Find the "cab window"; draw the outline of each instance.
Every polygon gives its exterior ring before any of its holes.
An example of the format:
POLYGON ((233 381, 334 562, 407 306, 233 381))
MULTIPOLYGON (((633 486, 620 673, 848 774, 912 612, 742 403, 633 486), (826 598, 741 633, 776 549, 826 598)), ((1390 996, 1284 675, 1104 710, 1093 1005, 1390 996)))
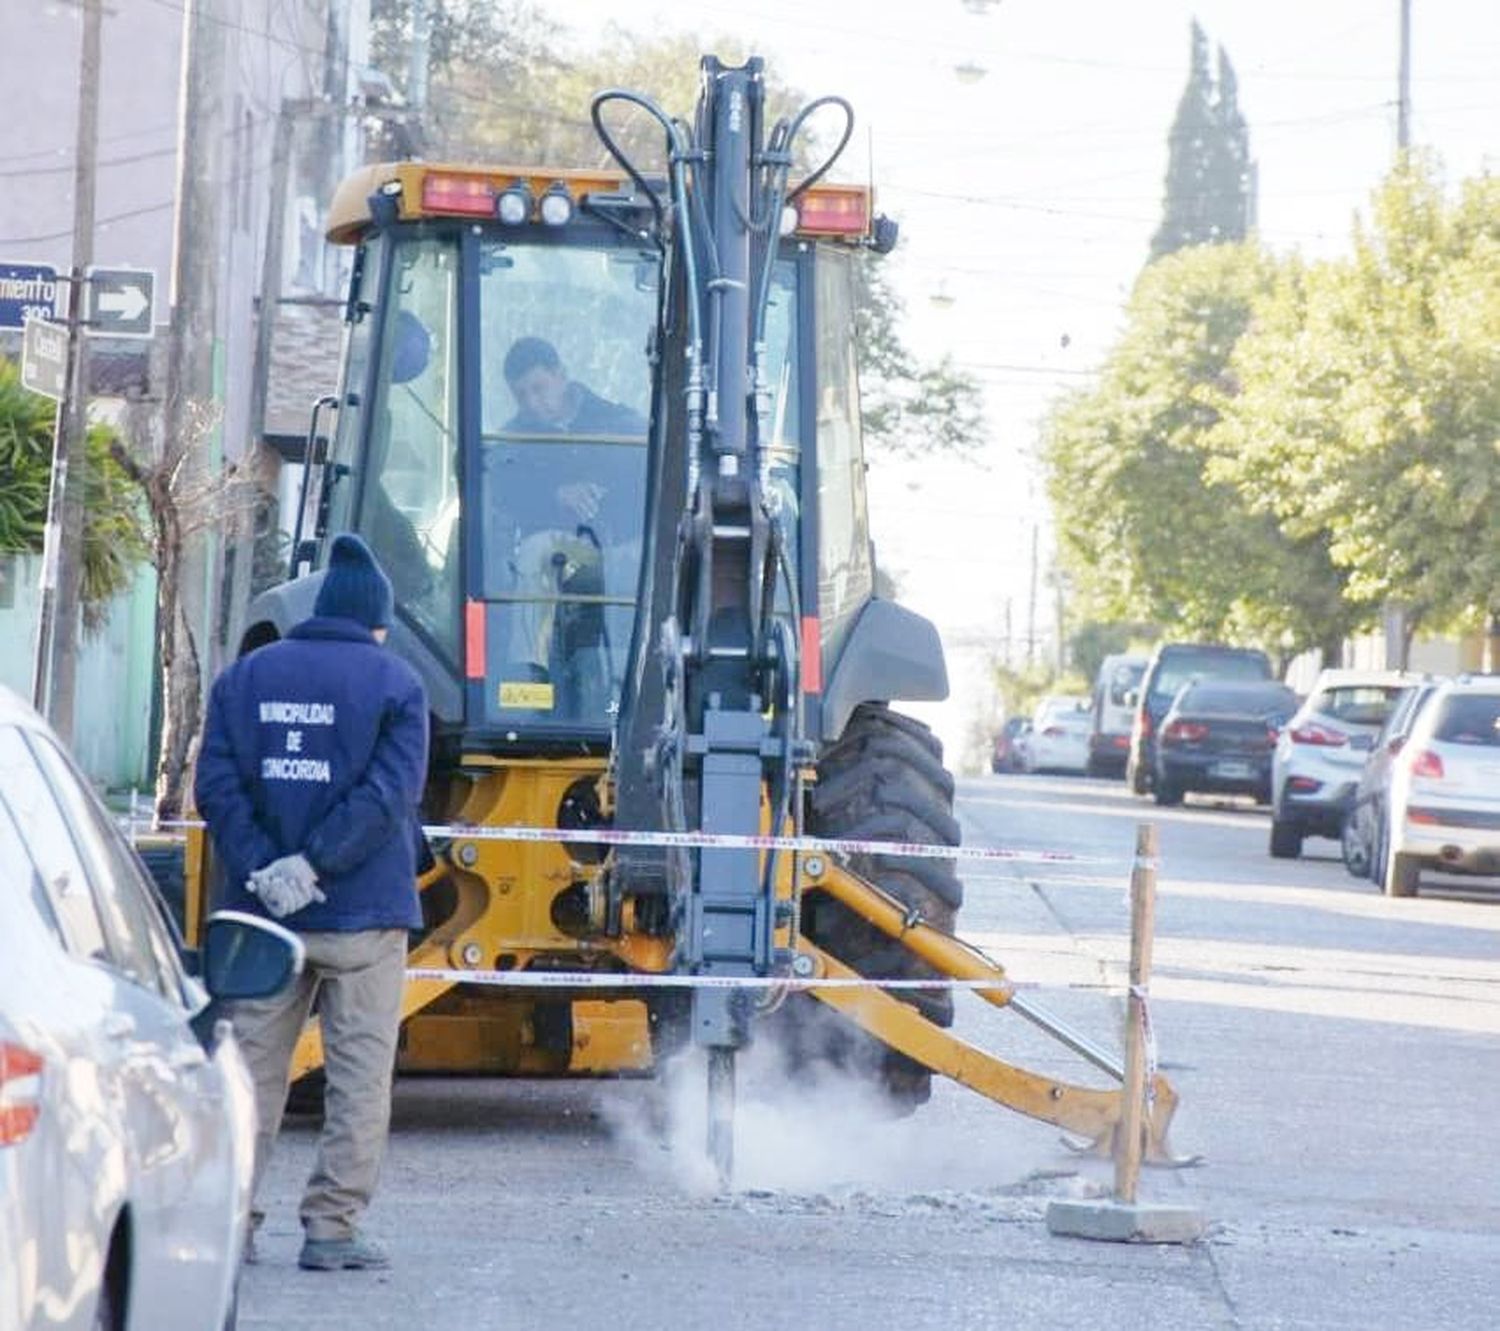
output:
POLYGON ((866 507, 864 463, 859 412, 851 256, 831 250, 820 250, 816 263, 817 440, 819 501, 819 606, 826 652, 835 656, 855 617, 872 592, 873 571, 866 507))
POLYGON ((454 664, 458 656, 460 580, 457 312, 458 248, 452 239, 424 238, 399 241, 392 257, 390 297, 385 306, 378 365, 369 405, 368 441, 356 528, 366 538, 390 578, 401 612, 454 664))

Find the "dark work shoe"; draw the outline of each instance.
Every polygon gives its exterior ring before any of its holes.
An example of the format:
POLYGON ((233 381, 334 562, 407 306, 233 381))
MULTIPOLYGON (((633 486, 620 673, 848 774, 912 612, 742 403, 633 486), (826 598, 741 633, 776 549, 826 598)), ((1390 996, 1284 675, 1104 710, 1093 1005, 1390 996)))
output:
POLYGON ((301 1268, 311 1270, 374 1270, 387 1268, 390 1264, 389 1257, 383 1247, 374 1241, 357 1233, 348 1238, 329 1240, 305 1239, 297 1262, 301 1268))

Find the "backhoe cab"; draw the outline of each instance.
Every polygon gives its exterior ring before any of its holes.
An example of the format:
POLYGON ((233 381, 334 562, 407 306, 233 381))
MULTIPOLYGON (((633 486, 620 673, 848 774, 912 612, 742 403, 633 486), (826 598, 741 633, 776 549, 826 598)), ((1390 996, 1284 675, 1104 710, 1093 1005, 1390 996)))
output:
MULTIPOLYGON (((329 213, 329 237, 355 247, 343 372, 329 444, 315 411, 290 579, 254 605, 244 649, 277 637, 309 612, 331 535, 360 532, 390 572, 398 603, 391 643, 425 678, 432 709, 433 761, 424 818, 438 827, 422 887, 426 931, 413 950, 400 1059, 404 1069, 529 1073, 637 1072, 687 1041, 709 1050, 712 1152, 727 1176, 735 1051, 748 1040, 778 976, 991 977, 993 1002, 1011 1001, 1001 970, 950 937, 962 893, 952 860, 853 853, 836 857, 703 842, 769 833, 957 846, 951 783, 932 733, 887 704, 946 696, 942 649, 930 623, 875 596, 856 373, 854 266, 895 239, 865 188, 791 177, 798 135, 814 111, 848 105, 825 97, 790 120, 764 125, 760 62, 731 68, 708 57, 694 126, 672 120, 640 93, 600 93, 592 112, 617 173, 400 163, 366 167, 340 186, 329 213), (652 180, 614 144, 606 121, 618 102, 657 118, 668 148, 666 176, 652 180), (610 989, 610 979, 642 973, 724 980, 733 987, 610 989), (548 971, 577 977, 577 988, 506 986, 496 976, 548 971), (638 844, 605 848, 586 836, 604 825, 637 833, 638 844), (576 833, 577 840, 505 840, 516 827, 576 833)), ((902 990, 898 998, 833 989, 791 996, 774 1017, 794 1064, 828 1059, 875 1078, 899 1106, 920 1103, 936 1067, 1009 1104, 1099 1136, 1118 1118, 1118 1095, 1045 1083, 952 1040, 948 990, 902 990)), ((315 1030, 298 1053, 303 1071, 320 1061, 315 1030)))

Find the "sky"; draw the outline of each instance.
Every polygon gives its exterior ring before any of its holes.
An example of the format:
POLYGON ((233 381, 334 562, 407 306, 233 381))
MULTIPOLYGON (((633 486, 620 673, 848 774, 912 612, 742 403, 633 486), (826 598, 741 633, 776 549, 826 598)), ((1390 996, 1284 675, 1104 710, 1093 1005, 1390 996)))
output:
MULTIPOLYGON (((1016 660, 1028 632, 1033 528, 1041 555, 1036 633, 1050 640, 1055 615, 1046 582, 1051 526, 1033 459, 1040 420, 1059 394, 1088 384, 1121 326, 1121 310, 1160 217, 1168 131, 1188 71, 1189 25, 1194 16, 1234 62, 1259 174, 1259 234, 1269 246, 1322 258, 1346 251, 1353 219, 1389 164, 1395 143, 1400 0, 998 0, 734 0, 550 1, 544 11, 566 26, 594 34, 612 20, 636 31, 733 35, 764 56, 783 80, 813 95, 836 91, 852 100, 860 123, 842 168, 851 179, 874 178, 879 207, 901 221, 903 242, 887 262, 906 305, 908 342, 923 357, 950 356, 984 383, 990 442, 975 462, 903 464, 872 457, 869 486, 877 557, 896 574, 903 603, 935 620, 944 637, 956 694, 950 705, 924 710, 953 752, 995 718, 987 661, 1002 650, 1008 605, 1016 660)), ((1500 165, 1500 5, 1492 0, 1412 0, 1412 141, 1438 150, 1453 181, 1500 165)))

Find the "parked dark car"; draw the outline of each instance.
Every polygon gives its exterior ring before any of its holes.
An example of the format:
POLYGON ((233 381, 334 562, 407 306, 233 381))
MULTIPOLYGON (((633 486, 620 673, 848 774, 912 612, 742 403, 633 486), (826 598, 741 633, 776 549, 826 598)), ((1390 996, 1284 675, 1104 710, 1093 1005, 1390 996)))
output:
POLYGON ((1159 645, 1152 655, 1134 700, 1135 711, 1126 779, 1135 794, 1146 794, 1154 779, 1156 768, 1156 735, 1169 708, 1184 685, 1199 678, 1241 682, 1270 681, 1274 677, 1269 659, 1264 652, 1214 644, 1169 643, 1159 645))
POLYGON ((996 774, 1022 771, 1022 747, 1021 740, 1030 727, 1030 720, 1024 717, 1011 717, 994 737, 990 770, 996 774))
POLYGON ((1383 881, 1385 869, 1379 853, 1383 845, 1388 790, 1393 766, 1414 726, 1437 691, 1441 679, 1427 677, 1404 694, 1378 734, 1366 759, 1352 804, 1344 816, 1341 832, 1341 852, 1346 869, 1356 877, 1383 881))
POLYGON ((1270 803, 1272 755, 1282 726, 1298 710, 1299 698, 1289 687, 1270 681, 1250 682, 1210 679, 1185 684, 1163 718, 1155 749, 1154 798, 1159 805, 1178 805, 1189 791, 1251 795, 1260 803, 1270 803))

